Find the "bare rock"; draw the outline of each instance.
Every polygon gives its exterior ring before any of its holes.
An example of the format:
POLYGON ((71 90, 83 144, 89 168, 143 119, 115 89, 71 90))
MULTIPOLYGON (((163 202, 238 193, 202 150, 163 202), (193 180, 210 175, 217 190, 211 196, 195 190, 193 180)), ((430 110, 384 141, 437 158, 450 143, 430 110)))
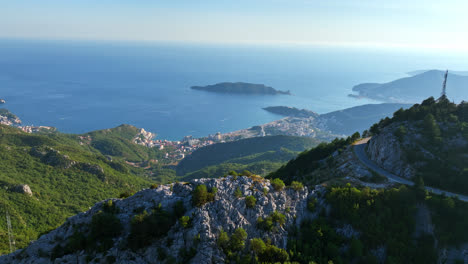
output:
POLYGON ((30 196, 34 195, 29 185, 25 184, 20 184, 22 185, 18 185, 12 188, 12 191, 15 192, 29 195, 30 196))

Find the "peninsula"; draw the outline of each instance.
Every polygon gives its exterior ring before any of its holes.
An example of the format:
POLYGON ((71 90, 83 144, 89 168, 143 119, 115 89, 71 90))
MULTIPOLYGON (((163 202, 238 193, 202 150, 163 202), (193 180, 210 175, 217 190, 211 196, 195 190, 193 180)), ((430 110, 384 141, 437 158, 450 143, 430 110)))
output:
POLYGON ((294 107, 282 106, 272 106, 263 108, 265 110, 274 114, 285 116, 302 117, 317 117, 320 116, 316 113, 312 111, 305 109, 299 109, 294 107))
POLYGON ((281 91, 265 85, 263 84, 257 84, 238 82, 234 83, 228 82, 218 83, 218 84, 203 86, 192 86, 191 89, 212 92, 218 93, 233 94, 240 94, 263 95, 273 95, 280 94, 291 95, 290 91, 281 91))

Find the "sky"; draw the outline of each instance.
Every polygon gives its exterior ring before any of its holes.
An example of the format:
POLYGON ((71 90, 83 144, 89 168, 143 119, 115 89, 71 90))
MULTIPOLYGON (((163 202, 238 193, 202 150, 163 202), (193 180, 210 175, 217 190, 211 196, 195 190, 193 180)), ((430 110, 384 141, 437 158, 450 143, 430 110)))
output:
POLYGON ((422 48, 452 50, 468 50, 468 1, 464 0, 329 0, 154 0, 44 0, 37 1, 15 0, 0 0, 0 38, 96 40, 147 41, 194 43, 221 43, 236 44, 240 43, 277 45, 286 44, 309 45, 370 46, 422 48))

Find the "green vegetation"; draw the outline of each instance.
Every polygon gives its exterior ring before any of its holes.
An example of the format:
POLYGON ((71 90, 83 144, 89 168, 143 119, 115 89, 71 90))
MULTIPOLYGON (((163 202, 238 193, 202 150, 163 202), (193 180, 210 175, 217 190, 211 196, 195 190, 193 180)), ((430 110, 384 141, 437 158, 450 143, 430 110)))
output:
POLYGON ((257 220, 257 227, 262 230, 270 232, 271 231, 275 231, 280 227, 284 225, 286 221, 286 216, 282 214, 277 211, 275 211, 268 216, 264 218, 259 217, 257 220))
POLYGON ((307 205, 307 209, 311 212, 314 212, 316 207, 317 201, 317 199, 315 197, 311 196, 308 199, 307 205))
POLYGON ((266 137, 259 137, 239 140, 232 142, 216 144, 201 148, 197 150, 178 164, 177 169, 177 175, 193 178, 201 174, 213 177, 225 174, 231 170, 241 171, 248 170, 258 174, 265 174, 265 171, 271 171, 276 169, 283 164, 296 156, 298 152, 317 145, 318 141, 315 139, 302 137, 280 136, 270 136, 266 137))
POLYGON ((234 193, 234 194, 236 198, 240 198, 244 195, 243 194, 239 187, 237 187, 234 193))
POLYGON ((436 101, 432 97, 419 104, 417 104, 406 110, 400 110, 396 112, 392 118, 387 118, 372 126, 370 130, 372 134, 377 134, 390 124, 409 122, 415 126, 417 130, 410 133, 401 124, 394 134, 402 141, 405 137, 409 142, 402 146, 407 162, 413 165, 417 168, 417 173, 416 178, 421 177, 427 185, 459 193, 468 194, 468 168, 466 165, 466 155, 468 154, 465 145, 468 141, 468 102, 463 102, 457 105, 451 102, 445 97, 436 101), (419 133, 422 137, 415 137, 414 135, 419 133))
MULTIPOLYGON (((182 213, 179 205, 176 203, 171 213, 164 209, 160 205, 153 209, 150 215, 146 210, 142 213, 134 216, 131 222, 131 232, 128 238, 128 246, 133 249, 141 248, 149 245, 155 239, 165 236, 169 230, 176 222, 178 217, 182 213)), ((190 223, 190 219, 184 219, 180 218, 182 226, 184 221, 186 220, 187 227, 190 223)))
POLYGON ((250 250, 254 253, 255 257, 255 261, 259 263, 283 263, 289 260, 289 255, 286 250, 277 247, 268 243, 265 243, 262 239, 258 238, 250 239, 250 250))
POLYGON ((301 182, 293 181, 292 180, 291 187, 291 188, 295 190, 296 191, 301 191, 304 187, 302 183, 301 182))
POLYGON ((4 116, 10 119, 15 119, 18 117, 12 113, 8 110, 3 108, 0 108, 0 116, 4 116))
POLYGON ((278 178, 276 178, 270 181, 271 184, 275 190, 276 191, 281 191, 285 186, 284 182, 280 179, 278 178))
MULTIPOLYGON (((28 245, 31 240, 37 239, 39 235, 56 228, 65 222, 66 218, 86 210, 97 202, 113 197, 117 197, 120 193, 131 190, 138 190, 150 185, 150 181, 137 175, 144 175, 143 170, 130 169, 120 160, 110 161, 98 151, 87 145, 80 145, 76 136, 58 133, 38 134, 26 134, 16 128, 0 125, 0 193, 0 215, 5 215, 5 210, 9 211, 17 247, 22 248, 28 245), (30 186, 33 193, 32 197, 25 194, 14 192, 14 187, 24 183, 30 186)), ((0 220, 0 255, 9 252, 6 222, 0 220)))
POLYGON ((468 234, 468 222, 462 219, 468 219, 468 204, 457 199, 441 196, 431 195, 427 194, 426 201, 429 207, 432 211, 432 220, 435 227, 435 232, 439 242, 441 245, 456 246, 467 242, 468 234))
MULTIPOLYGON (((50 256, 51 260, 79 251, 84 250, 89 253, 96 252, 104 252, 113 246, 113 239, 117 237, 122 233, 123 227, 119 219, 115 214, 119 212, 111 200, 107 201, 109 202, 103 204, 103 209, 92 216, 91 224, 75 227, 75 233, 66 241, 65 247, 60 244, 55 246, 49 256, 50 256)), ((49 253, 43 253, 46 255, 49 253)))
POLYGON ((414 220, 415 210, 418 199, 415 191, 404 187, 398 189, 382 190, 372 190, 368 188, 354 188, 348 184, 347 186, 330 188, 326 198, 332 208, 331 213, 326 219, 323 215, 316 220, 303 222, 298 230, 291 232, 287 247, 290 251, 291 260, 306 263, 312 261, 319 263, 327 263, 331 260, 335 263, 376 263, 376 259, 372 252, 380 245, 385 245, 387 253, 385 263, 435 263, 437 255, 433 247, 434 241, 432 237, 420 236, 413 244, 407 241, 414 241, 413 237, 415 224, 414 220), (360 237, 342 237, 336 233, 336 229, 344 224, 349 224, 360 233, 360 237), (341 245, 348 245, 346 252, 339 249, 341 245))
POLYGON ((256 200, 257 201, 255 197, 253 196, 247 196, 245 199, 245 203, 247 208, 254 208, 256 204, 256 200))
POLYGON ((179 220, 180 223, 182 227, 187 228, 191 227, 191 220, 189 216, 182 216, 179 220))
POLYGON ((271 173, 266 177, 270 179, 277 178, 282 179, 285 183, 290 184, 294 181, 299 181, 304 182, 309 176, 312 172, 321 167, 321 161, 327 158, 335 152, 339 152, 347 146, 360 138, 359 133, 356 133, 346 139, 336 139, 329 143, 322 143, 317 146, 316 147, 301 153, 294 159, 290 161, 275 172, 271 173))
POLYGON ((245 244, 247 239, 247 235, 246 231, 242 228, 237 228, 234 232, 230 237, 225 231, 221 230, 217 241, 218 246, 223 250, 229 260, 235 259, 236 255, 238 258, 237 252, 238 254, 245 248, 245 244))
POLYGON ((215 196, 216 194, 217 190, 214 186, 209 192, 206 186, 202 184, 195 187, 195 188, 192 195, 192 199, 193 205, 199 207, 205 204, 206 203, 214 201, 215 196))

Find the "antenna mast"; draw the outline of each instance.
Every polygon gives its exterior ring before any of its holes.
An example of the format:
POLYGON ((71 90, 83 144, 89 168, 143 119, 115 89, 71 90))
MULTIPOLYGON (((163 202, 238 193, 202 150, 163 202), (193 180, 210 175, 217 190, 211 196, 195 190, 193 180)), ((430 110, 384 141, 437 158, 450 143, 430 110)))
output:
POLYGON ((8 235, 9 239, 10 253, 14 252, 16 249, 15 241, 14 238, 11 225, 11 220, 8 211, 6 211, 6 217, 7 223, 8 235))
POLYGON ((444 76, 444 78, 442 90, 441 98, 444 97, 446 97, 446 87, 448 75, 448 70, 447 70, 444 76))

